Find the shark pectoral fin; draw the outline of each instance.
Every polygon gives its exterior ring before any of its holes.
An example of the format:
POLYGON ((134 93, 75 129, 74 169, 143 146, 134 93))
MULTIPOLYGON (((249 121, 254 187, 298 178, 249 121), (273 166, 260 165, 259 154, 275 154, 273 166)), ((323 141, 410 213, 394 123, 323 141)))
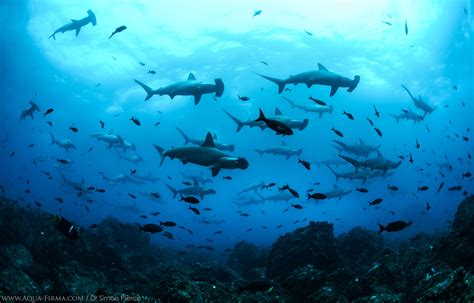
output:
POLYGON ((330 97, 334 96, 337 91, 339 87, 337 86, 331 86, 331 88, 330 97))
POLYGON ((220 168, 218 167, 214 167, 210 169, 212 170, 212 176, 214 177, 218 175, 220 171, 220 168))
POLYGON ((312 83, 308 83, 310 82, 306 83, 306 85, 309 89, 312 85, 312 83))
POLYGON ((201 98, 202 95, 200 94, 195 94, 194 97, 194 104, 196 105, 200 102, 201 98))
POLYGON ((76 28, 76 35, 77 37, 81 29, 81 27, 77 27, 79 28, 76 28))

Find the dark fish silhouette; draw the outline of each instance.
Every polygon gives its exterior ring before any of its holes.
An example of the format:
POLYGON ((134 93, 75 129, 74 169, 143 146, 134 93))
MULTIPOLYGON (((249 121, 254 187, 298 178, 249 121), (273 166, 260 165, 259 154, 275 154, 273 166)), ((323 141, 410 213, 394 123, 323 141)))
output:
POLYGON ((311 164, 307 161, 300 159, 298 159, 298 163, 300 163, 308 170, 310 170, 310 166, 311 164))
POLYGON ((383 231, 390 232, 397 232, 402 230, 411 225, 412 223, 411 221, 407 222, 400 220, 399 221, 395 221, 390 223, 386 226, 380 225, 382 224, 377 223, 379 226, 379 234, 383 232, 383 231))
POLYGON ((293 135, 293 133, 292 129, 283 123, 279 121, 271 119, 267 119, 261 109, 259 109, 259 116, 255 121, 255 122, 262 121, 271 129, 275 131, 277 135, 293 135))
POLYGON ((309 99, 313 101, 317 104, 323 106, 327 106, 327 102, 326 104, 325 102, 318 99, 314 98, 311 96, 309 96, 309 99))
POLYGON ((332 128, 331 130, 336 134, 336 135, 340 137, 344 137, 343 133, 342 132, 338 130, 333 127, 332 128))
POLYGON ((343 114, 347 116, 350 120, 354 120, 354 118, 352 114, 345 111, 343 111, 343 114))
POLYGON ((130 119, 135 125, 140 126, 141 124, 141 122, 137 119, 132 116, 132 118, 130 119))
POLYGON ((123 25, 121 26, 116 28, 114 32, 109 36, 109 39, 117 33, 124 31, 126 28, 127 30, 127 27, 123 25))
POLYGON ((407 36, 408 34, 408 29, 407 20, 405 20, 405 32, 407 36))
POLYGON ((49 108, 43 115, 43 117, 44 117, 49 114, 53 112, 55 110, 53 108, 49 108))

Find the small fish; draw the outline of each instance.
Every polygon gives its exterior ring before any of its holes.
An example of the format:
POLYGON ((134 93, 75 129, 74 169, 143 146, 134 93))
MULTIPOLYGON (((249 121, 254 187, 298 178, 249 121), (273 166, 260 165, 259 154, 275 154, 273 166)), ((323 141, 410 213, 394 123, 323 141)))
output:
POLYGON ((212 211, 212 208, 203 208, 204 211, 212 211))
POLYGON ((163 231, 163 228, 160 226, 156 224, 146 224, 144 225, 139 227, 140 231, 147 232, 152 233, 150 234, 159 233, 163 231))
POLYGON ((69 128, 72 132, 77 133, 79 130, 77 127, 71 126, 69 128))
POLYGON ((175 227, 176 225, 176 223, 171 221, 166 221, 164 222, 160 221, 160 225, 162 225, 168 227, 175 227))
POLYGON ((189 209, 193 211, 196 215, 200 215, 200 211, 196 208, 194 208, 190 206, 189 205, 189 209))
POLYGON ((426 207, 425 207, 428 212, 431 207, 429 203, 427 201, 426 203, 426 207))
POLYGON ((372 201, 373 202, 368 202, 369 206, 369 207, 373 205, 377 205, 381 203, 382 203, 383 199, 382 198, 378 198, 372 201))
POLYGON ((463 178, 470 178, 472 176, 471 172, 467 172, 463 174, 462 177, 463 178))
POLYGON ((192 196, 190 196, 184 197, 182 194, 180 200, 181 201, 182 201, 192 204, 198 204, 201 202, 198 199, 192 196))
POLYGON ((418 187, 418 191, 426 191, 430 188, 427 186, 420 186, 422 187, 418 187))
POLYGON ((186 181, 185 181, 181 183, 184 185, 189 186, 193 185, 191 184, 193 183, 186 181))
POLYGON ((390 26, 392 25, 392 23, 385 21, 381 22, 390 26))
POLYGON ((253 17, 258 16, 262 13, 262 10, 257 10, 256 12, 255 10, 253 17))
POLYGON ((405 20, 405 32, 407 36, 408 34, 408 29, 407 20, 405 20))
POLYGON ((99 123, 101 126, 101 128, 104 128, 105 124, 101 119, 99 122, 99 123))
POLYGON ((124 31, 126 28, 127 30, 127 27, 123 25, 118 27, 117 27, 113 33, 109 36, 109 39, 117 33, 124 31))
POLYGON ((306 30, 304 30, 305 33, 310 36, 312 36, 314 35, 310 32, 306 30))
POLYGON ((60 203, 63 203, 65 201, 60 197, 56 197, 55 200, 60 203))
POLYGON ((11 152, 10 157, 9 155, 10 158, 14 156, 15 154, 15 152, 11 152))
POLYGON ((338 130, 333 127, 332 128, 331 130, 336 134, 336 135, 340 137, 344 137, 343 133, 342 132, 338 130))
POLYGON ((375 115, 379 118, 380 118, 380 114, 377 109, 375 105, 373 105, 374 111, 375 111, 375 115))
POLYGON ((420 149, 421 145, 419 143, 417 138, 416 141, 416 148, 419 149, 420 149))
POLYGON ((148 219, 149 218, 145 215, 140 215, 139 217, 144 219, 148 219))
POLYGON ((245 96, 243 96, 237 95, 238 99, 242 101, 248 101, 251 99, 249 97, 245 96))
POLYGON ((304 209, 302 208, 304 207, 299 204, 291 204, 291 208, 292 207, 296 209, 304 209))
POLYGON ((345 111, 343 111, 343 115, 346 115, 350 120, 354 120, 354 118, 352 114, 345 111))
POLYGON ((129 120, 133 121, 133 122, 135 125, 140 126, 141 124, 141 122, 137 119, 132 116, 133 117, 129 120))
POLYGON ((307 170, 311 170, 310 169, 311 164, 307 161, 303 160, 299 158, 298 161, 298 163, 301 163, 307 170))
MULTIPOLYGON (((107 190, 100 188, 98 188, 94 191, 100 193, 105 193, 106 191, 107 190)), ((128 195, 134 199, 137 198, 131 194, 128 195)))
POLYGON ((467 17, 468 13, 468 12, 466 8, 464 8, 464 12, 467 17))
POLYGON ((93 186, 91 186, 86 189, 89 191, 95 191, 96 188, 93 186))
POLYGON ((36 201, 34 202, 38 207, 42 207, 42 204, 36 201))
POLYGON ((65 165, 70 163, 72 161, 65 159, 57 159, 57 163, 58 162, 65 165))
POLYGON ((51 121, 47 121, 47 123, 51 128, 52 126, 52 122, 51 121))
POLYGON ((278 229, 282 227, 284 225, 280 224, 276 227, 278 229))
POLYGON ((136 199, 136 196, 134 194, 128 193, 128 196, 132 198, 132 199, 136 199))
POLYGON ((321 193, 307 193, 307 200, 313 199, 318 200, 322 200, 327 198, 327 196, 325 194, 321 193))
POLYGON ((411 152, 409 156, 411 156, 409 158, 409 162, 412 164, 414 162, 411 152))
POLYGON ((373 128, 374 124, 373 121, 367 117, 366 119, 367 119, 369 123, 373 128))
POLYGON ((88 151, 89 152, 91 152, 93 149, 93 147, 90 147, 88 151))
POLYGON ((29 143, 28 148, 31 148, 35 146, 34 144, 30 144, 29 143))
POLYGON ((130 175, 135 175, 137 171, 137 169, 131 169, 130 171, 130 175))
POLYGON ((160 212, 151 212, 150 215, 155 216, 161 215, 160 214, 160 212))
POLYGON ((221 234, 224 232, 220 230, 213 233, 217 235, 217 234, 221 234))
POLYGON ((357 186, 356 191, 363 193, 368 193, 368 189, 364 188, 358 188, 357 186))
POLYGON ((156 71, 152 70, 149 70, 148 73, 151 74, 156 74, 156 71))
POLYGON ((160 122, 156 122, 154 125, 154 127, 161 125, 160 124, 160 122))
POLYGON ((139 63, 141 66, 145 66, 145 63, 144 63, 140 61, 139 63))
POLYGON ((314 98, 311 96, 309 96, 309 99, 313 101, 317 104, 323 106, 327 106, 327 102, 326 104, 324 101, 314 98))
POLYGON ((155 192, 151 192, 150 194, 157 199, 161 198, 160 197, 160 195, 159 194, 155 192))
POLYGON ((260 61, 260 63, 261 63, 268 66, 268 63, 264 61, 260 61))
POLYGON ((249 214, 247 213, 241 213, 240 216, 247 217, 249 217, 249 214))
POLYGON ((52 108, 50 108, 43 114, 43 118, 44 117, 53 112, 55 110, 52 108))
POLYGON ((90 229, 94 229, 98 227, 98 224, 93 224, 88 227, 90 229))
POLYGON ((101 83, 98 83, 94 86, 96 87, 100 87, 101 85, 101 83))
POLYGON ((381 131, 379 130, 381 129, 375 128, 374 129, 381 138, 383 136, 381 131))
POLYGON ((458 191, 462 190, 462 186, 458 186, 460 185, 457 186, 453 186, 448 188, 449 191, 458 191))
POLYGON ((228 180, 232 180, 232 177, 230 176, 223 176, 223 179, 228 180))

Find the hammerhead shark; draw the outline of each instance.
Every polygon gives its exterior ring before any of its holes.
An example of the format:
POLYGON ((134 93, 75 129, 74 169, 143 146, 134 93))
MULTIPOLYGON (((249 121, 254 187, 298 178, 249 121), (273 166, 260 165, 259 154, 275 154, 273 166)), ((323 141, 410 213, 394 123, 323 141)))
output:
POLYGON ((268 80, 277 84, 279 93, 283 92, 286 84, 306 84, 309 89, 313 85, 323 85, 330 86, 331 88, 330 96, 332 97, 337 92, 338 88, 343 87, 348 87, 348 92, 352 92, 357 86, 360 80, 360 76, 356 75, 353 80, 330 71, 324 66, 318 62, 318 70, 309 71, 301 73, 291 76, 286 79, 279 79, 266 76, 260 74, 256 74, 268 80))
POLYGON ((97 22, 96 21, 96 17, 92 10, 88 10, 87 12, 88 16, 84 18, 79 20, 73 19, 71 19, 71 23, 69 23, 57 29, 53 34, 48 37, 51 38, 52 36, 55 41, 55 34, 60 33, 65 33, 63 32, 75 30, 76 34, 77 37, 82 27, 90 23, 94 26, 96 26, 97 22))
POLYGON ((214 93, 216 97, 221 97, 223 93, 224 89, 223 81, 219 78, 214 79, 215 84, 206 84, 197 81, 193 73, 189 73, 188 77, 186 81, 181 81, 174 83, 168 85, 154 90, 143 83, 137 80, 134 81, 141 86, 145 90, 147 94, 145 101, 149 99, 154 95, 168 95, 172 100, 176 95, 187 96, 194 96, 194 104, 197 105, 200 101, 203 94, 207 94, 214 93))

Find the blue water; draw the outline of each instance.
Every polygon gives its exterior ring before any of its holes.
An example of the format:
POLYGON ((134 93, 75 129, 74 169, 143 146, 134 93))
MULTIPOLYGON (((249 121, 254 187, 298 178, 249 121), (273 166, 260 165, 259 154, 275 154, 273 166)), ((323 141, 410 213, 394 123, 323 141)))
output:
MULTIPOLYGON (((405 231, 384 236, 395 238, 447 228, 464 190, 472 193, 472 178, 462 178, 463 173, 472 172, 473 139, 473 82, 472 1, 383 1, 347 4, 344 0, 325 5, 309 1, 294 4, 282 1, 252 3, 209 1, 198 3, 191 1, 136 1, 117 4, 113 1, 5 1, 0 6, 2 76, 0 126, 1 185, 5 187, 5 195, 18 200, 21 205, 36 208, 34 201, 42 202, 41 210, 64 216, 85 228, 107 217, 116 217, 122 221, 143 224, 169 220, 192 230, 194 235, 176 227, 167 229, 176 237, 173 241, 154 234, 153 241, 179 247, 213 241, 214 246, 227 247, 242 239, 267 246, 279 236, 314 219, 333 222, 337 233, 344 232, 357 225, 378 231, 377 222, 384 224, 397 220, 414 221, 405 231), (157 144, 166 149, 182 146, 184 142, 176 127, 183 129, 190 137, 203 139, 208 131, 216 134, 221 142, 235 144, 236 148, 232 155, 245 157, 250 163, 248 170, 222 170, 209 186, 217 191, 200 202, 201 215, 197 216, 165 187, 163 183, 183 188, 181 173, 203 174, 212 178, 209 169, 168 159, 159 167, 160 157, 152 145, 157 144), (361 138, 370 145, 381 145, 380 151, 388 159, 398 161, 399 154, 406 157, 392 175, 366 182, 339 180, 337 186, 354 191, 340 200, 306 201, 306 189, 313 188, 320 193, 330 190, 337 181, 326 167, 313 164, 309 172, 293 157, 288 160, 280 156, 265 155, 261 158, 254 150, 280 146, 284 141, 288 146, 303 149, 302 159, 310 162, 338 158, 332 139, 355 144, 361 138), (276 85, 260 77, 256 73, 281 78, 317 68, 319 62, 332 71, 352 79, 354 75, 362 76, 358 87, 351 93, 342 88, 331 98, 327 86, 288 85, 291 91, 278 94, 276 85), (89 135, 112 130, 137 146, 137 154, 145 159, 135 167, 139 175, 152 174, 162 180, 154 184, 109 185, 101 176, 128 175, 135 165, 119 159, 115 149, 110 149, 89 135), (132 79, 137 79, 155 88, 186 79, 190 71, 203 83, 214 83, 214 78, 222 78, 225 85, 224 95, 214 101, 213 94, 203 96, 201 102, 195 106, 192 97, 155 96, 144 102, 146 94, 132 79), (302 210, 292 208, 290 202, 272 202, 241 208, 234 204, 237 192, 261 180, 282 186, 287 183, 303 197, 292 202, 304 205, 302 210), (271 131, 245 127, 237 134, 235 123, 224 114, 223 109, 244 120, 258 118, 258 108, 271 115, 276 107, 292 119, 310 119, 308 128, 283 138, 271 131), (406 85, 412 92, 438 108, 421 123, 397 122, 390 116, 410 107, 420 114, 400 84, 406 85), (280 96, 284 96, 300 104, 311 105, 310 95, 334 106, 334 113, 322 117, 293 108, 280 96), (47 38, 58 28, 74 19, 85 18, 87 9, 92 9, 97 17, 97 26, 85 25, 77 37, 73 31, 56 34, 56 40, 47 38), (106 189, 106 193, 91 193, 92 204, 62 182, 59 171, 71 180, 106 189), (58 139, 69 138, 78 149, 68 152, 50 143, 50 130, 58 139), (33 119, 17 120, 30 99, 41 107, 33 119), (385 199, 378 209, 367 209, 367 202, 377 198, 385 199), (151 201, 140 194, 154 191, 162 195, 160 201, 151 201), (57 158, 74 161, 68 168, 58 168, 57 158), (440 172, 436 163, 451 163, 453 170, 440 172), (109 35, 121 24, 128 28, 108 40, 109 35), (370 118, 384 135, 380 138, 365 118, 370 118), (203 219, 226 221, 218 225, 201 223, 203 219), (339 138, 331 130, 332 126, 343 132, 345 138, 339 138), (392 194, 387 185, 397 185, 401 190, 392 194), (369 188, 369 194, 356 192, 355 187, 369 188), (448 191, 448 187, 462 185, 462 191, 448 191), (43 112, 53 107, 55 111, 43 119, 43 112), (354 122, 342 114, 344 110, 354 115, 354 122), (132 123, 131 116, 141 120, 141 127, 132 123), (239 101, 237 95, 251 97, 250 101, 239 101), (430 188, 425 193, 417 190, 424 184, 430 188), (374 104, 382 115, 378 119, 374 114, 374 104), (68 129, 72 124, 80 130, 76 134, 68 129), (446 183, 439 194, 436 190, 441 182, 446 183), (249 213, 248 217, 240 216, 239 210, 249 213), (149 214, 156 211, 162 213, 155 218, 149 214), (64 203, 55 202, 56 197, 63 197, 64 203), (408 162, 409 153, 413 156, 414 164, 408 162), (49 172, 53 178, 49 180, 43 171, 49 172), (426 212, 426 201, 433 207, 426 212), (259 8, 262 15, 252 17, 259 8), (418 138, 421 148, 414 147, 418 138), (407 19, 408 35, 404 30, 407 19)), ((275 188, 261 192, 265 196, 278 192, 275 188)), ((340 166, 336 171, 350 171, 352 166, 340 166)))

